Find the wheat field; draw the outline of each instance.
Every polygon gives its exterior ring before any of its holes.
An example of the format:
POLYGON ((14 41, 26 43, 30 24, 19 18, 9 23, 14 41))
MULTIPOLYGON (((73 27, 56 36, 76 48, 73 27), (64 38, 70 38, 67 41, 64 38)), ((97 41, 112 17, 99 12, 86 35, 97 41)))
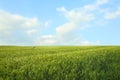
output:
POLYGON ((0 49, 0 80, 120 80, 120 46, 29 46, 31 47, 25 46, 1 46, 0 49))

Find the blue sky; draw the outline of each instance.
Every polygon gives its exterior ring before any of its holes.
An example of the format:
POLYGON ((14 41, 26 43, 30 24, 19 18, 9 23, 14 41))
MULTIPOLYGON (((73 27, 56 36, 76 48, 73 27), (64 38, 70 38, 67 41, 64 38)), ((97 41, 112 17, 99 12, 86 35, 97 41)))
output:
POLYGON ((120 45, 120 0, 71 0, 73 1, 67 0, 10 0, 0 0, 0 45, 120 45))

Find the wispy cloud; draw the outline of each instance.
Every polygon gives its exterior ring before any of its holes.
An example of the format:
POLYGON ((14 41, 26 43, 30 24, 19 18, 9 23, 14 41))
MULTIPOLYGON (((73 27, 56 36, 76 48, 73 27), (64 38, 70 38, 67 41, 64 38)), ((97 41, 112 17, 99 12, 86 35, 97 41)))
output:
POLYGON ((58 33, 61 32, 59 33, 64 32, 62 33, 67 32, 68 32, 72 31, 76 29, 86 28, 86 25, 90 24, 88 23, 92 21, 93 22, 97 20, 97 16, 96 16, 98 13, 99 15, 102 9, 99 7, 101 6, 108 3, 110 1, 108 0, 95 0, 97 1, 91 4, 84 5, 83 7, 71 9, 72 10, 68 10, 64 7, 60 7, 56 9, 57 11, 61 12, 66 19, 68 19, 68 22, 65 23, 57 27, 56 30, 58 33))
POLYGON ((93 14, 85 12, 86 11, 82 11, 79 9, 75 9, 69 10, 69 11, 64 8, 65 7, 59 7, 61 8, 57 8, 57 12, 58 11, 62 12, 65 18, 68 19, 68 22, 65 23, 61 25, 56 28, 56 32, 59 34, 60 32, 61 34, 68 33, 78 28, 80 29, 86 27, 85 23, 88 22, 89 22, 95 19, 95 16, 93 14), (83 25, 84 23, 84 27, 83 25))
POLYGON ((65 38, 62 40, 66 40, 68 41, 63 41, 63 43, 65 42, 66 44, 70 44, 74 43, 75 44, 79 44, 83 45, 86 44, 88 45, 93 44, 97 44, 97 42, 93 42, 86 40, 82 38, 78 38, 80 39, 76 38, 80 36, 78 36, 71 39, 67 36, 71 36, 68 34, 71 34, 73 37, 74 35, 73 33, 72 35, 71 33, 79 30, 80 32, 80 30, 89 27, 87 26, 91 26, 92 23, 96 24, 96 21, 100 21, 97 19, 101 19, 97 17, 97 15, 102 15, 102 17, 101 18, 104 22, 104 18, 102 18, 104 16, 105 12, 101 12, 101 11, 105 11, 101 8, 101 6, 109 3, 109 0, 95 0, 97 1, 91 4, 84 5, 84 6, 79 8, 75 8, 68 10, 64 7, 60 7, 56 9, 59 12, 63 14, 63 18, 64 17, 69 21, 65 23, 58 26, 56 29, 57 36, 61 36, 61 38, 65 38), (64 36, 66 35, 66 37, 62 37, 64 36))
POLYGON ((115 11, 111 12, 106 12, 104 18, 107 19, 114 19, 120 17, 120 7, 117 7, 119 8, 115 11))

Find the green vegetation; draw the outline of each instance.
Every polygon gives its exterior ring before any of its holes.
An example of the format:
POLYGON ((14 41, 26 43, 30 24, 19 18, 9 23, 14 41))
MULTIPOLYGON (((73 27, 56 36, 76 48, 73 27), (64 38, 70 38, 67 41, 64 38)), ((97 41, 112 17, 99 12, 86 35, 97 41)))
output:
POLYGON ((38 47, 18 47, 12 46, 14 47, 5 46, 1 46, 0 49, 0 80, 120 80, 120 47, 118 46, 93 46, 95 47, 90 46, 86 47, 87 46, 82 47, 76 46, 61 46, 52 47, 48 46, 38 47))

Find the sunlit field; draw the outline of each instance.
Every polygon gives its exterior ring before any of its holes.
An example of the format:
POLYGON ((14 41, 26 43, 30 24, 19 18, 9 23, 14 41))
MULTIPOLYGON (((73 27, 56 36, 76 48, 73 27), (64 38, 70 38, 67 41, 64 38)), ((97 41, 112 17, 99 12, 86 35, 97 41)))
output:
POLYGON ((0 80, 120 80, 120 47, 118 46, 74 46, 44 46, 38 47, 40 46, 34 47, 35 46, 27 47, 23 47, 11 46, 13 47, 7 46, 1 46, 0 49, 0 80))

